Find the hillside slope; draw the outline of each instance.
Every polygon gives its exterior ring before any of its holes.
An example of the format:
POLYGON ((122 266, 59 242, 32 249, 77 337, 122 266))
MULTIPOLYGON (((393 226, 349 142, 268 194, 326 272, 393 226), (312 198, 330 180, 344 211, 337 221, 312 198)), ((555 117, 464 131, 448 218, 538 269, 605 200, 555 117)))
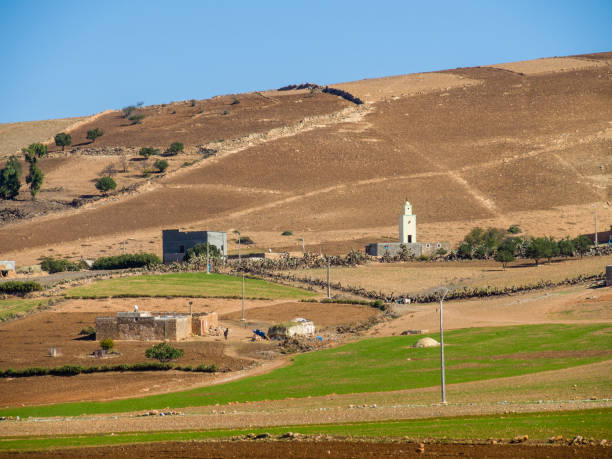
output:
POLYGON ((612 53, 560 58, 359 81, 335 85, 366 101, 365 105, 356 105, 336 96, 306 90, 265 92, 143 108, 144 121, 133 126, 114 111, 73 131, 73 138, 83 141, 85 131, 99 125, 106 131, 94 146, 82 145, 63 159, 66 169, 89 156, 101 161, 115 154, 135 155, 139 146, 167 147, 171 141, 184 141, 187 155, 174 157, 171 172, 134 191, 78 208, 0 226, 0 252, 25 263, 47 253, 91 256, 117 252, 123 238, 134 238, 130 248, 160 251, 159 238, 162 227, 237 229, 252 236, 261 248, 298 246, 279 235, 286 228, 306 237, 310 249, 339 250, 363 245, 364 240, 396 236, 396 220, 405 196, 409 198, 419 219, 419 237, 457 241, 475 224, 506 226, 515 222, 534 234, 575 235, 592 229, 592 205, 596 203, 603 226, 612 223, 610 211, 612 154, 612 53), (182 168, 183 160, 215 149, 217 154, 182 168))

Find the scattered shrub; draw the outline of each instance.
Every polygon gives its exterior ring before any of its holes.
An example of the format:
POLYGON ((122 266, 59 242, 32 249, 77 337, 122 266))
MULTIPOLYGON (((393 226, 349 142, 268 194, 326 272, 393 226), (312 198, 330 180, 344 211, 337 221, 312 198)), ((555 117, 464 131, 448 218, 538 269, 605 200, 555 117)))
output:
POLYGON ((108 176, 105 176, 100 178, 96 180, 95 185, 96 188, 104 194, 108 194, 107 193, 112 190, 115 190, 117 185, 115 181, 112 177, 108 176))
POLYGON ((159 153, 159 149, 155 149, 151 147, 144 147, 140 149, 139 154, 139 155, 145 157, 143 158, 148 158, 151 156, 160 154, 159 153))
POLYGON ((85 137, 93 142, 104 134, 104 131, 98 128, 94 128, 94 129, 87 131, 87 136, 85 137))
POLYGON ((293 235, 292 231, 288 230, 284 230, 286 231, 282 231, 284 232, 280 234, 283 236, 291 236, 293 235))
POLYGON ((128 117, 128 120, 132 121, 132 124, 138 124, 144 119, 145 115, 140 113, 136 113, 128 117))
POLYGON ((229 113, 229 111, 227 110, 223 110, 222 113, 222 115, 228 115, 229 113))
POLYGON ((519 234, 523 231, 522 230, 518 225, 511 225, 507 230, 508 233, 515 234, 519 234))
POLYGON ((196 100, 195 99, 191 99, 190 102, 191 107, 195 107, 196 103, 196 100))
POLYGON ((103 350, 108 351, 114 348, 114 342, 111 338, 107 338, 100 341, 100 346, 103 350))
POLYGON ((248 245, 254 244, 254 241, 248 236, 240 236, 237 240, 236 238, 236 242, 241 244, 248 245))
POLYGON ((162 342, 150 348, 145 351, 145 356, 148 358, 153 358, 158 360, 161 362, 167 362, 181 358, 185 352, 183 350, 175 348, 167 343, 166 342, 162 342))
POLYGON ((165 153, 167 156, 171 156, 176 155, 179 153, 183 152, 184 148, 184 145, 180 142, 173 142, 168 148, 165 153))
POLYGON ((238 100, 235 96, 230 104, 231 105, 235 105, 240 104, 239 98, 238 100))
POLYGON ((149 253, 138 253, 134 254, 125 254, 116 256, 102 257, 97 259, 91 268, 97 270, 108 269, 118 269, 137 268, 152 265, 160 264, 161 260, 156 255, 149 253))
POLYGON ((169 163, 165 160, 159 159, 155 161, 154 165, 155 169, 156 167, 160 173, 164 172, 168 167, 169 163))
POLYGON ((38 291, 42 290, 42 286, 40 283, 33 281, 7 281, 9 282, 0 283, 0 293, 10 294, 17 295, 23 295, 34 291, 38 291))

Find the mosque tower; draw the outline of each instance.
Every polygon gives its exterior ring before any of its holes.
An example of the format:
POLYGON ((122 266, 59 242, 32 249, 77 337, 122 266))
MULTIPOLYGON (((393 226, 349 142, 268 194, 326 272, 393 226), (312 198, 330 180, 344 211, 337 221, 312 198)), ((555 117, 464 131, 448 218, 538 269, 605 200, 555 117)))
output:
POLYGON ((404 244, 415 243, 417 242, 416 235, 416 216, 412 212, 412 207, 409 201, 406 199, 403 209, 403 215, 400 215, 399 220, 399 242, 404 244))

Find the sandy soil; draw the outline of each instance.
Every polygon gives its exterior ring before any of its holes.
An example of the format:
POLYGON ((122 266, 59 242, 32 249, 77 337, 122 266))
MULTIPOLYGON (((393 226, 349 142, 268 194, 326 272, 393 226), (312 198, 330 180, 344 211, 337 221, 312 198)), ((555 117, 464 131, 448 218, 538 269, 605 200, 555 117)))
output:
POLYGON ((561 72, 584 69, 592 67, 605 66, 604 62, 582 58, 564 57, 559 57, 555 58, 548 58, 526 61, 498 64, 492 65, 491 67, 507 70, 518 73, 529 75, 536 75, 544 73, 561 72))
POLYGON ((26 458, 46 458, 50 457, 67 458, 86 456, 91 457, 133 457, 170 458, 245 458, 293 457, 302 458, 322 457, 349 458, 393 457, 419 457, 428 456, 439 457, 506 458, 527 457, 546 458, 550 457, 565 458, 598 457, 608 454, 608 448, 596 446, 587 446, 575 447, 546 445, 508 444, 485 445, 463 444, 427 444, 422 451, 419 444, 408 441, 389 443, 383 441, 361 442, 342 441, 327 439, 322 441, 276 442, 263 441, 251 442, 169 442, 75 449, 74 448, 28 453, 11 453, 11 457, 26 458))
POLYGON ((333 84, 332 87, 344 90, 360 98, 364 101, 370 103, 410 95, 434 92, 443 92, 452 88, 481 84, 481 81, 475 80, 454 75, 438 73, 424 73, 418 74, 403 75, 379 78, 367 79, 351 82, 333 84))
POLYGON ((0 124, 0 159, 4 159, 8 156, 13 154, 20 153, 22 148, 26 147, 32 143, 39 142, 44 142, 53 136, 60 132, 66 131, 68 128, 87 118, 85 117, 71 118, 48 120, 0 124))

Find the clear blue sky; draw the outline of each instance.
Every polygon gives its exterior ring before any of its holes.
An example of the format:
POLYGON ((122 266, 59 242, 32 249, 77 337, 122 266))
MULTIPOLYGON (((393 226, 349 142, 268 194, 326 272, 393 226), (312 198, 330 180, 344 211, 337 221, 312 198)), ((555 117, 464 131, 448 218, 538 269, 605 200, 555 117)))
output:
POLYGON ((436 1, 332 0, 281 1, 95 0, 0 0, 0 123, 87 115, 110 108, 115 109, 141 101, 150 104, 273 88, 306 81, 327 84, 358 79, 590 52, 612 51, 612 0, 539 1, 535 0, 436 1))

